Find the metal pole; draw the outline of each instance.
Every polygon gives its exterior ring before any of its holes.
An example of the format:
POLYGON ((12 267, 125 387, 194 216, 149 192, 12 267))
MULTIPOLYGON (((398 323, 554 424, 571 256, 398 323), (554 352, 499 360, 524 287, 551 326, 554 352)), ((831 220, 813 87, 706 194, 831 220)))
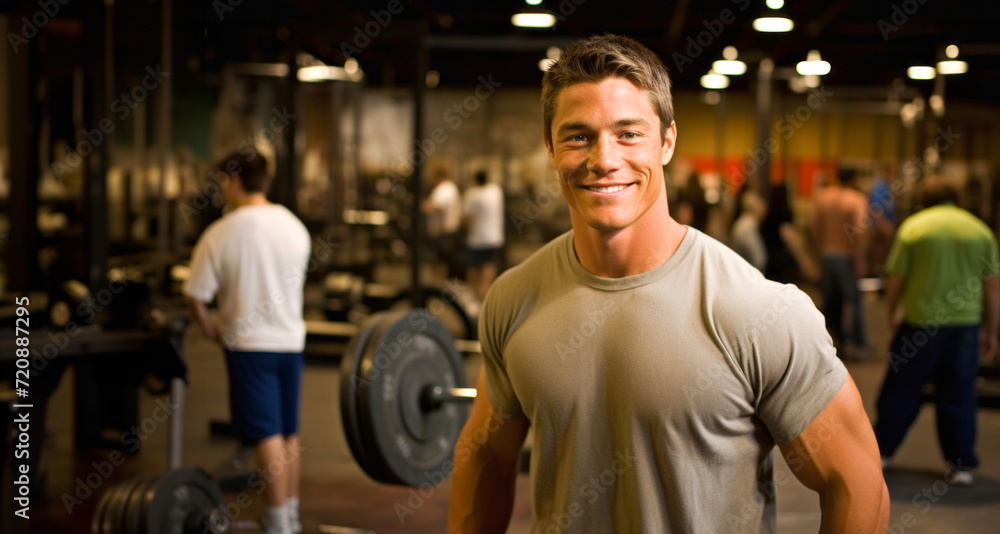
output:
MULTIPOLYGON (((172 94, 172 76, 164 76, 159 92, 157 121, 158 125, 157 133, 159 166, 157 240, 156 275, 160 291, 167 291, 167 267, 170 242, 169 238, 171 229, 166 191, 166 183, 170 160, 172 123, 171 122, 172 94)), ((161 15, 161 68, 166 72, 172 72, 172 0, 163 0, 161 15)))
MULTIPOLYGON (((421 211, 421 204, 424 195, 422 177, 426 155, 421 153, 420 157, 411 158, 412 162, 412 197, 413 201, 411 219, 412 260, 411 265, 411 302, 414 308, 423 307, 420 273, 422 256, 423 224, 424 217, 421 211)), ((425 78, 428 67, 428 59, 424 39, 424 31, 421 27, 416 48, 416 63, 417 67, 414 82, 414 130, 413 137, 416 144, 409 147, 415 155, 420 148, 423 132, 423 110, 425 87, 425 78)))

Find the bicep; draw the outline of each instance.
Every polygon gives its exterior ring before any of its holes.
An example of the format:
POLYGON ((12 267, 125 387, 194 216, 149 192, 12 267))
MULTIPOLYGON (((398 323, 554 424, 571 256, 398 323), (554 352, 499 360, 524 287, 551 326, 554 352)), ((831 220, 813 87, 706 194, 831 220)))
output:
POLYGON ((842 387, 822 412, 793 440, 779 446, 782 453, 791 470, 802 483, 811 489, 821 492, 833 484, 853 484, 857 482, 863 483, 880 484, 882 479, 878 447, 871 425, 854 382, 848 374, 842 387))
POLYGON ((519 458, 521 448, 527 435, 529 423, 525 417, 508 417, 503 415, 493 407, 486 395, 486 379, 485 366, 480 371, 477 381, 477 395, 473 402, 471 413, 456 447, 456 460, 471 458, 475 453, 485 453, 491 458, 508 461, 519 458))

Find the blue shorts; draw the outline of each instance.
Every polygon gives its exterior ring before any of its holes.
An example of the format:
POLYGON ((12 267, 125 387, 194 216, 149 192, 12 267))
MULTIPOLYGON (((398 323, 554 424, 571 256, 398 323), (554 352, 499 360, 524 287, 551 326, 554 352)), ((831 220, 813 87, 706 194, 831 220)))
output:
POLYGON ((501 249, 500 247, 490 247, 486 248, 471 248, 467 250, 467 265, 470 267, 479 267, 487 263, 494 262, 495 263, 501 249))
POLYGON ((231 418, 234 435, 246 444, 254 444, 273 435, 289 436, 297 433, 300 389, 304 364, 303 353, 245 352, 226 350, 225 354, 228 371, 231 418))

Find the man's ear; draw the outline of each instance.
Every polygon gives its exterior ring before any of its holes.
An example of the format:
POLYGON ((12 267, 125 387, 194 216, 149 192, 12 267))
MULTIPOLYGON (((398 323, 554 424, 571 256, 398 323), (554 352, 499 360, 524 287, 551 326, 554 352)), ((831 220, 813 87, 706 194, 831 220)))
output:
POLYGON ((662 149, 661 158, 661 165, 665 166, 669 163, 672 157, 676 143, 677 130, 676 129, 676 122, 672 122, 665 132, 662 149))

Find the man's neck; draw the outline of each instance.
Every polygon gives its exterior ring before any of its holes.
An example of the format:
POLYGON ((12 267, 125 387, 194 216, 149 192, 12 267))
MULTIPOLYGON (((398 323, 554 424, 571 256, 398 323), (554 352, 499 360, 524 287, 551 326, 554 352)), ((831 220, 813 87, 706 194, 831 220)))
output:
POLYGON ((620 278, 639 274, 652 270, 661 265, 669 259, 680 244, 688 229, 671 218, 665 204, 654 206, 651 210, 658 210, 657 213, 647 213, 629 227, 613 232, 601 232, 585 224, 572 214, 574 233, 574 245, 578 259, 587 271, 597 276, 608 278, 620 278))
POLYGON ((256 193, 251 193, 238 196, 232 200, 232 204, 236 209, 248 206, 267 205, 270 203, 264 193, 260 192, 256 193))

